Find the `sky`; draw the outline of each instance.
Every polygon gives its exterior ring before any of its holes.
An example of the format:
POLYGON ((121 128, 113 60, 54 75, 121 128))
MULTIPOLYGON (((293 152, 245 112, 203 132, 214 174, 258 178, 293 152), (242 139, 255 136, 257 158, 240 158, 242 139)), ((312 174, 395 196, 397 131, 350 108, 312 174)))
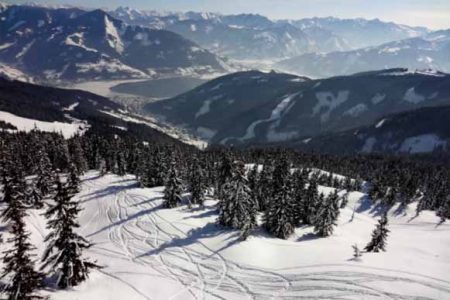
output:
MULTIPOLYGON (((52 4, 67 4, 78 6, 101 8, 114 8, 120 6, 128 6, 133 8, 163 11, 200 11, 217 12, 225 14, 250 13, 258 13, 273 19, 297 19, 317 16, 322 17, 331 16, 343 18, 354 18, 359 17, 371 19, 376 18, 386 21, 392 21, 397 23, 415 26, 424 26, 434 29, 450 29, 450 0, 95 0, 34 0, 33 2, 52 4)), ((5 2, 12 3, 30 2, 26 0, 8 0, 5 2)))

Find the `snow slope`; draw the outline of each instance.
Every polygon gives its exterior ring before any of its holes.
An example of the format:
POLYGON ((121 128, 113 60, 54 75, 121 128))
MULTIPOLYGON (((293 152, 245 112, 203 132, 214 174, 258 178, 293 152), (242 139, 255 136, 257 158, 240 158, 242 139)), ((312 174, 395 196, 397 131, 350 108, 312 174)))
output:
MULTIPOLYGON (((402 214, 394 209, 390 212, 390 231, 386 253, 365 253, 360 261, 353 261, 351 245, 357 243, 361 249, 368 241, 377 219, 376 208, 369 206, 363 193, 355 192, 350 194, 348 207, 343 209, 334 235, 329 238, 317 238, 310 228, 299 228, 288 241, 271 238, 262 229, 258 229, 244 242, 239 241, 237 232, 216 227, 215 201, 207 200, 205 210, 190 210, 185 206, 169 210, 161 208, 163 188, 140 189, 132 176, 119 177, 114 175, 99 177, 97 172, 89 172, 84 178, 82 192, 77 196, 84 207, 80 217, 81 232, 96 245, 90 249, 88 255, 96 259, 104 268, 93 273, 89 281, 70 291, 46 292, 52 300, 104 299, 275 299, 450 299, 450 281, 448 277, 450 270, 450 224, 446 223, 436 227, 438 220, 432 212, 425 212, 417 218, 411 218, 414 206, 402 214)), ((35 211, 29 222, 35 241, 40 241, 45 232, 42 217, 35 211)), ((330 193, 333 188, 321 187, 321 192, 330 193)))
MULTIPOLYGON (((42 131, 49 132, 61 132, 66 139, 70 138, 76 134, 82 132, 87 129, 88 125, 82 122, 69 123, 57 122, 49 122, 31 119, 18 116, 4 111, 0 111, 0 120, 13 125, 20 131, 24 131, 28 132, 36 128, 42 131)), ((67 109, 65 110, 70 110, 70 107, 67 109)))

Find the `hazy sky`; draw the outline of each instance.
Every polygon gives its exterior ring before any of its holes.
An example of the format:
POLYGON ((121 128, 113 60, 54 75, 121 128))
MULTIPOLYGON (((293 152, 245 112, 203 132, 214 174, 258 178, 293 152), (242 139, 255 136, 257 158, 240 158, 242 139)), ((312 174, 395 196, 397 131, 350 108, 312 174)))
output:
MULTIPOLYGON (((275 19, 288 18, 300 18, 318 16, 334 16, 344 18, 353 18, 357 17, 374 18, 410 25, 425 26, 435 29, 450 28, 450 0, 95 0, 37 0, 33 1, 54 4, 67 4, 94 7, 113 8, 119 6, 129 6, 134 8, 145 9, 177 11, 185 11, 189 10, 219 12, 228 14, 235 13, 259 13, 275 19)), ((13 3, 26 2, 19 0, 10 0, 5 2, 13 3)))

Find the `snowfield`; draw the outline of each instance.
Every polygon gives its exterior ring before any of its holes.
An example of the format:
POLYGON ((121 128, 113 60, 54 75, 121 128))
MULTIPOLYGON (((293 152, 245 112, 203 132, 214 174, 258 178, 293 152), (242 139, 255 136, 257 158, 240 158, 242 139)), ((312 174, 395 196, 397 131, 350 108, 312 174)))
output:
MULTIPOLYGON (((206 208, 189 210, 186 205, 175 209, 161 209, 163 188, 139 189, 133 176, 107 175, 101 178, 96 171, 91 171, 84 177, 81 193, 76 196, 84 209, 80 214, 81 233, 96 244, 86 253, 105 268, 93 272, 89 280, 73 290, 42 292, 53 300, 98 299, 138 300, 143 299, 377 299, 450 299, 450 224, 445 223, 438 226, 439 219, 432 212, 426 211, 414 219, 414 204, 403 212, 393 208, 389 215, 390 222, 387 252, 379 253, 364 253, 360 261, 353 261, 351 246, 356 243, 361 250, 367 243, 378 218, 376 207, 372 207, 363 193, 356 192, 350 193, 348 206, 341 210, 339 224, 330 238, 319 238, 312 233, 312 227, 298 228, 290 240, 282 240, 271 237, 260 227, 244 242, 238 240, 239 232, 223 229, 215 225, 216 213, 213 200, 206 201, 206 208)), ((45 223, 39 211, 33 211, 28 222, 34 242, 38 245, 39 251, 43 250, 42 238, 45 234, 45 223)), ((332 188, 320 187, 320 191, 326 193, 333 192, 332 188)))

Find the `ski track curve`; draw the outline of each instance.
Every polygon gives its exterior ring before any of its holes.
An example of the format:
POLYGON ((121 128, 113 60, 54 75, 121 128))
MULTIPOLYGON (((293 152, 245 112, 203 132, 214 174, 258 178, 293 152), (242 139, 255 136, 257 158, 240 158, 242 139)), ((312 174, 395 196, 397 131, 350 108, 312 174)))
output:
MULTIPOLYGON (((80 199, 114 185, 109 194, 100 194, 95 199, 97 208, 92 214, 85 225, 98 226, 99 219, 105 218, 109 221, 108 240, 117 247, 117 251, 95 246, 91 251, 112 255, 147 266, 157 273, 147 275, 169 278, 179 283, 182 288, 174 293, 169 299, 185 298, 188 294, 192 299, 229 299, 229 295, 241 299, 354 299, 359 298, 408 300, 416 297, 384 291, 376 286, 381 282, 394 282, 398 284, 414 284, 438 291, 450 299, 450 282, 435 278, 418 274, 386 269, 357 266, 346 264, 320 265, 302 266, 275 270, 258 268, 233 262, 225 258, 219 253, 211 249, 201 241, 197 240, 188 245, 165 246, 176 240, 186 238, 187 234, 176 223, 167 220, 158 212, 161 202, 142 195, 136 187, 126 186, 129 180, 122 184, 112 181, 112 176, 107 175, 103 177, 93 177, 83 181, 83 190, 87 192, 81 194, 80 199), (384 271, 388 274, 375 273, 384 271), (332 269, 320 270, 327 267, 332 269), (152 212, 139 214, 148 211, 152 212)), ((103 273, 120 281, 129 286, 146 299, 151 299, 130 283, 124 280, 118 275, 112 275, 103 269, 103 273)), ((419 299, 436 299, 423 297, 419 299)), ((85 226, 80 230, 86 230, 85 226)))

